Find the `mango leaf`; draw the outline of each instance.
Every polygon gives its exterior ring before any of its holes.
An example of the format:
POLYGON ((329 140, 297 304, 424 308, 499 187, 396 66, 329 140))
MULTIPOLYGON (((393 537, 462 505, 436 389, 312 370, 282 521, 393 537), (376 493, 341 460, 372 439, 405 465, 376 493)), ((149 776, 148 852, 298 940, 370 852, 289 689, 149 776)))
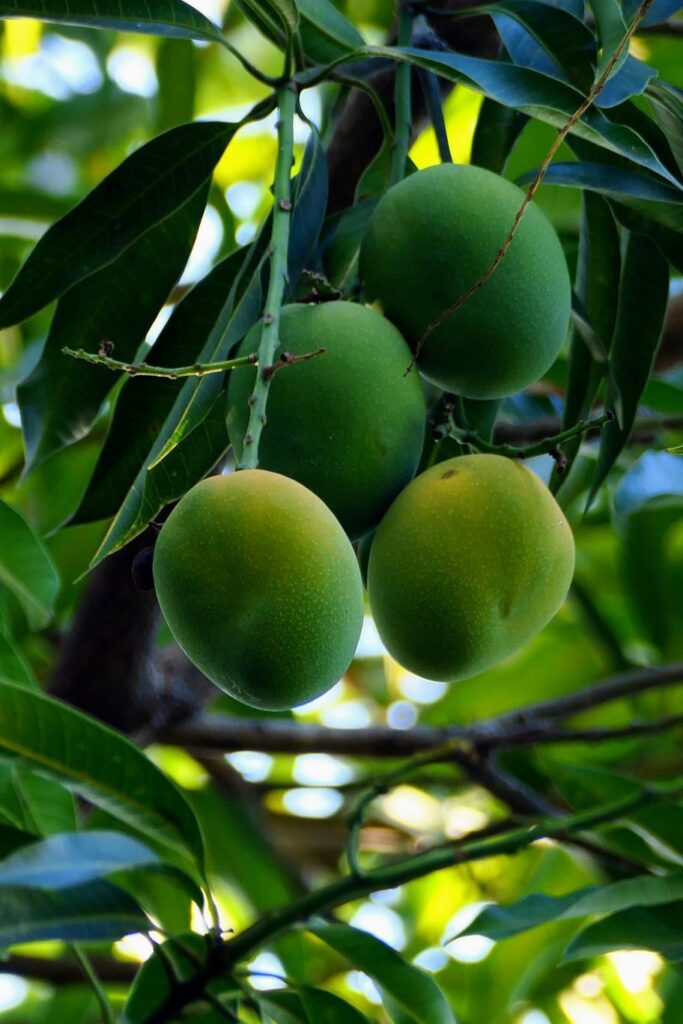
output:
POLYGON ((597 59, 596 42, 592 33, 579 17, 561 7, 533 0, 498 0, 486 6, 486 12, 492 14, 506 49, 516 64, 551 73, 558 67, 580 88, 590 88, 593 78, 593 67, 597 59), (538 46, 552 59, 546 63, 537 63, 538 46), (510 19, 517 23, 511 25, 510 19))
POLYGON ((683 941, 680 924, 683 911, 683 901, 679 900, 666 905, 647 908, 633 907, 615 914, 589 925, 576 936, 566 950, 563 959, 567 962, 598 956, 613 950, 634 949, 649 949, 674 962, 683 960, 683 941))
POLYGON ((459 935, 483 935, 495 940, 507 938, 554 920, 566 920, 590 916, 610 914, 634 907, 654 906, 678 899, 683 899, 683 875, 660 877, 645 875, 634 878, 630 878, 602 887, 589 887, 560 897, 535 894, 527 896, 515 903, 505 906, 496 905, 485 907, 459 935))
POLYGON ((639 60, 631 54, 627 54, 626 59, 622 61, 619 68, 610 78, 599 94, 595 101, 596 106, 604 109, 617 106, 633 96, 642 94, 647 88, 652 79, 656 77, 658 73, 655 68, 639 60))
POLYGON ((36 630, 43 628, 50 620, 60 586, 57 570, 44 544, 34 533, 29 525, 20 514, 4 502, 0 501, 0 585, 6 586, 16 597, 24 610, 30 628, 36 630))
POLYGON ((9 772, 8 778, 3 778, 3 792, 7 797, 9 788, 14 795, 19 809, 21 827, 27 831, 43 836, 66 831, 76 830, 78 826, 76 808, 73 794, 63 785, 54 779, 38 774, 20 760, 14 760, 4 766, 9 772))
POLYGON ((134 828, 190 853, 201 870, 204 856, 202 837, 195 816, 183 793, 131 742, 116 732, 57 700, 4 683, 0 688, 0 750, 23 758, 35 768, 63 781, 73 790, 134 828))
MULTIPOLYGON (((602 52, 597 70, 596 77, 600 76, 611 59, 614 52, 626 34, 627 26, 618 0, 588 0, 593 11, 602 52)), ((616 72, 626 59, 626 50, 621 56, 612 73, 616 72)))
POLYGON ((589 505, 619 456, 630 435, 640 399, 648 380, 663 329, 668 297, 669 267, 657 248, 648 238, 630 233, 627 240, 622 268, 616 326, 610 353, 610 365, 612 381, 607 398, 607 407, 615 410, 615 418, 603 428, 597 464, 588 501, 589 505), (647 295, 647 302, 642 301, 642 295, 647 295))
POLYGON ((498 173, 502 174, 513 146, 526 124, 528 119, 522 114, 485 96, 481 107, 475 130, 472 146, 471 163, 498 173))
POLYGON ((369 975, 386 998, 388 1011, 391 1016, 391 1005, 395 1004, 401 1015, 400 1024, 406 1022, 438 1024, 455 1024, 455 1020, 444 995, 432 977, 404 960, 396 951, 370 934, 345 925, 318 923, 306 926, 308 930, 347 959, 359 970, 369 975))
MULTIPOLYGON (((509 106, 556 127, 563 127, 584 99, 582 93, 569 84, 531 69, 451 52, 441 53, 415 48, 393 47, 365 47, 354 52, 348 59, 369 57, 410 63, 434 72, 449 80, 466 84, 504 105, 509 106)), ((620 124, 593 105, 576 124, 570 133, 624 157, 634 164, 647 168, 676 186, 678 182, 637 130, 626 124, 620 124)), ((304 72, 296 77, 304 83, 313 73, 304 72)))
POLYGON ((256 994, 256 997, 264 1024, 310 1024, 308 1015, 298 992, 286 990, 274 990, 256 994))
MULTIPOLYGON (((676 188, 644 173, 610 165, 604 165, 586 162, 558 162, 549 167, 544 179, 545 184, 586 189, 627 202, 631 199, 637 199, 666 204, 679 204, 679 212, 676 222, 668 225, 677 229, 683 222, 683 188, 676 188)), ((518 184, 523 185, 531 181, 537 172, 531 171, 526 173, 518 179, 518 184)))
MULTIPOLYGON (((148 464, 139 471, 120 509, 109 528, 92 562, 93 566, 138 535, 165 504, 174 497, 179 497, 178 462, 182 470, 183 455, 174 451, 184 440, 191 449, 193 430, 199 429, 208 412, 215 409, 221 390, 221 375, 210 375, 197 382, 197 378, 190 378, 182 387, 150 451, 148 464), (171 469, 164 465, 168 455, 176 457, 171 469)), ((261 263, 241 296, 237 297, 238 277, 204 345, 196 360, 203 363, 223 359, 242 338, 257 319, 261 309, 261 263)), ((212 467, 208 466, 192 483, 196 482, 212 467)))
POLYGON ((368 1018, 354 1007, 334 994, 321 989, 303 987, 300 991, 301 1002, 308 1016, 309 1024, 369 1024, 368 1018))
POLYGON ((333 60, 342 54, 353 50, 363 45, 363 38, 355 27, 338 9, 330 0, 296 0, 300 18, 299 33, 305 55, 315 63, 323 63, 333 60))
POLYGON ((267 38, 284 48, 297 30, 298 26, 298 12, 296 3, 292 0, 235 0, 237 6, 246 18, 252 22, 267 38))
POLYGON ((328 176, 326 155, 317 132, 313 130, 307 142, 300 171, 292 185, 293 210, 289 241, 287 294, 291 295, 297 284, 304 269, 311 268, 309 262, 317 245, 325 215, 328 197, 328 176))
POLYGON ((75 208, 50 228, 37 244, 9 288, 0 299, 0 327, 7 327, 26 319, 80 281, 107 265, 144 234, 183 206, 206 182, 240 124, 206 121, 180 126, 157 137, 134 152, 75 208))
POLYGON ((0 948, 17 944, 57 939, 68 941, 98 941, 119 939, 125 935, 149 930, 151 923, 135 900, 120 889, 105 881, 97 881, 63 891, 53 892, 21 887, 0 888, 0 948))
POLYGON ((653 84, 648 90, 647 96, 651 103, 655 118, 666 135, 679 169, 683 174, 683 99, 679 91, 662 82, 653 84))
POLYGON ((128 997, 119 1024, 145 1024, 152 1015, 164 1002, 171 992, 171 984, 169 966, 172 966, 175 976, 181 980, 185 980, 196 972, 198 963, 202 963, 206 955, 206 941, 196 934, 182 934, 162 944, 161 953, 157 952, 144 963, 137 975, 128 997))
POLYGON ((141 842, 124 834, 110 831, 86 831, 56 834, 40 842, 27 846, 0 862, 0 887, 13 886, 53 890, 68 888, 106 877, 114 872, 160 863, 158 856, 141 842))
POLYGON ((38 689, 38 684, 28 663, 4 635, 0 632, 0 682, 7 682, 33 689, 38 689))
MULTIPOLYGON (((90 522, 111 517, 116 514, 139 473, 145 471, 150 459, 150 451, 183 387, 185 382, 145 377, 133 377, 125 381, 118 397, 108 434, 87 490, 72 520, 73 524, 90 522)), ((244 258, 244 252, 238 252, 221 261, 178 305, 146 357, 149 364, 172 367, 194 363, 214 324, 231 289, 244 258)))
POLYGON ((54 452, 81 439, 90 429, 106 396, 118 380, 110 370, 67 357, 62 351, 65 346, 97 352, 104 338, 114 344, 116 357, 121 360, 134 360, 139 347, 187 262, 206 203, 208 186, 203 186, 188 202, 137 240, 123 253, 102 269, 73 287, 59 301, 41 357, 31 374, 20 386, 17 393, 25 439, 27 470, 37 465, 54 452))
POLYGON ((0 19, 19 18, 33 18, 49 22, 86 27, 112 29, 121 31, 191 39, 223 42, 221 30, 193 7, 179 0, 126 0, 125 11, 119 0, 12 0, 0 0, 0 19))

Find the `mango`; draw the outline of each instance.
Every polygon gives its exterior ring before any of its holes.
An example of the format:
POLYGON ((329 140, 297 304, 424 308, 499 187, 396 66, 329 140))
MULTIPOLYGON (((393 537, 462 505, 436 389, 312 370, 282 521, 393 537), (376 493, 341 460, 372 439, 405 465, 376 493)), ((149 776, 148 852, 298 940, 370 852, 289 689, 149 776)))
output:
MULTIPOLYGON (((361 253, 361 277, 366 298, 380 301, 386 316, 394 322, 414 349, 418 348, 425 331, 471 287, 488 268, 506 238, 525 195, 511 182, 489 171, 474 166, 445 164, 416 172, 389 190, 377 205, 364 238, 361 253)), ((426 379, 447 391, 472 399, 489 399, 512 395, 540 378, 553 363, 567 334, 572 289, 560 240, 542 211, 532 203, 527 209, 506 256, 486 283, 428 336, 419 350, 418 365, 426 379)))
POLYGON ((296 481, 263 470, 248 470, 201 481, 182 498, 160 531, 155 548, 153 566, 155 586, 162 612, 177 642, 196 666, 215 684, 240 701, 257 708, 283 710, 305 703, 324 693, 342 677, 354 656, 363 620, 363 586, 353 548, 334 516, 322 501, 296 481))
MULTIPOLYGON (((417 373, 405 374, 412 357, 408 346, 395 327, 375 310, 354 303, 335 301, 319 305, 294 304, 283 308, 280 330, 281 350, 298 356, 324 347, 325 353, 311 360, 284 367, 273 376, 268 398, 267 419, 259 445, 259 467, 289 476, 310 489, 328 505, 353 540, 375 527, 397 494, 415 475, 423 446, 426 414, 423 390, 417 373)), ((248 399, 254 385, 256 369, 251 367, 232 372, 228 393, 228 430, 235 454, 239 462, 249 417, 248 399)), ((258 349, 260 326, 249 333, 238 350, 243 356, 258 349)))
POLYGON ((452 681, 476 675, 516 651, 548 623, 565 599, 574 570, 574 544, 571 530, 558 504, 538 477, 519 462, 496 455, 478 454, 455 458, 431 467, 404 489, 381 522, 371 547, 368 571, 368 595, 378 631, 390 654, 405 668, 425 678, 452 681))

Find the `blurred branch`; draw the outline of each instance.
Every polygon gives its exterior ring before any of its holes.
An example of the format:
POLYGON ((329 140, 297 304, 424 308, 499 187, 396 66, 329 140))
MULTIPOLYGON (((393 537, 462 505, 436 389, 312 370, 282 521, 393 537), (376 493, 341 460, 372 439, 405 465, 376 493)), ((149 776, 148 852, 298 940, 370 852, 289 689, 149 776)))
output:
POLYGON ((680 798, 683 788, 678 786, 648 786, 628 798, 590 811, 547 820, 482 839, 467 840, 448 846, 439 846, 418 854, 385 864, 365 873, 349 874, 263 917, 235 937, 227 940, 214 950, 207 964, 169 993, 162 1005, 144 1020, 144 1024, 161 1024, 174 1019, 188 1006, 200 1000, 207 985, 264 944, 294 925, 304 923, 313 916, 327 913, 342 905, 375 892, 395 887, 455 865, 472 862, 503 854, 514 854, 543 838, 570 840, 576 835, 616 821, 655 801, 680 798))
MULTIPOLYGON (((497 444, 505 444, 518 445, 541 440, 558 434, 563 429, 560 417, 544 417, 517 423, 497 423, 494 432, 494 439, 497 444)), ((664 430, 683 428, 683 415, 651 415, 639 417, 636 421, 631 436, 631 443, 643 443, 651 440, 664 430)), ((598 432, 600 428, 598 423, 587 431, 588 434, 598 432)))
MULTIPOLYGON (((56 987, 86 984, 82 968, 76 959, 38 957, 18 955, 12 955, 5 959, 0 959, 0 974, 12 974, 31 980, 46 982, 56 987)), ((139 963, 119 961, 107 957, 91 955, 89 961, 101 982, 113 984, 129 985, 133 980, 140 967, 139 963)))
POLYGON ((225 752, 249 749, 264 752, 298 754, 323 751, 330 754, 360 757, 404 757, 452 745, 444 759, 451 759, 467 744, 483 750, 500 749, 515 746, 583 741, 604 741, 664 731, 679 724, 677 716, 648 722, 631 721, 624 727, 597 729, 570 729, 560 724, 572 715, 649 690, 662 688, 683 682, 683 662, 666 666, 638 669, 620 674, 581 690, 467 726, 428 727, 418 726, 408 730, 398 730, 382 726, 373 726, 358 730, 338 729, 294 721, 207 716, 185 722, 165 734, 164 742, 197 750, 219 750, 225 752))

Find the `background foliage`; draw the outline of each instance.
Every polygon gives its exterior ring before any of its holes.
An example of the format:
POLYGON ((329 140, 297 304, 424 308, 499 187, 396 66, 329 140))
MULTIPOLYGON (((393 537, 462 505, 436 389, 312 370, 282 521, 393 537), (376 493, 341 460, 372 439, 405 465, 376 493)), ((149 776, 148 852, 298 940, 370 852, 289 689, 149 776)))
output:
MULTIPOLYGON (((452 154, 528 184, 556 136, 606 65, 639 7, 634 2, 509 0, 486 4, 486 19, 461 4, 414 21, 412 45, 395 48, 394 5, 386 0, 236 0, 232 3, 0 2, 0 855, 1 1020, 20 1022, 95 1022, 114 1012, 130 1023, 172 1020, 421 1024, 675 1024, 683 1013, 683 834, 680 739, 683 636, 683 460, 671 450, 683 443, 682 26, 675 1, 654 0, 615 73, 556 155, 535 198, 560 233, 575 282, 573 333, 545 380, 499 405, 469 404, 468 415, 480 438, 525 447, 608 407, 616 417, 601 430, 563 447, 570 469, 562 477, 549 454, 530 463, 555 489, 577 535, 576 581, 563 611, 526 649, 479 677, 450 686, 413 677, 386 657, 369 618, 351 671, 327 696, 290 714, 259 716, 213 691, 199 721, 182 722, 208 698, 202 683, 177 656, 148 596, 125 587, 148 524, 225 456, 224 374, 178 380, 129 378, 63 355, 64 346, 96 353, 106 337, 118 359, 171 367, 226 359, 261 312, 276 143, 272 84, 291 51, 303 90, 294 126, 296 158, 288 296, 310 291, 308 269, 355 299, 357 251, 367 219, 392 174, 393 64, 413 67, 414 126, 408 171, 452 154), (345 883, 348 818, 364 792, 363 813, 351 817, 364 869, 378 874, 375 881, 323 906, 305 894, 345 883), (354 117, 349 82, 378 91, 387 135, 377 155, 354 117), (533 739, 510 739, 525 722, 505 717, 486 735, 485 721, 545 699, 560 703, 527 720, 533 739), (383 862, 426 852, 425 870, 381 875, 383 862), (277 936, 257 924, 275 907, 301 907, 277 936), (226 939, 237 932, 235 962, 203 938, 219 922, 226 939), (594 683, 618 673, 612 701, 598 704, 594 683), (426 118, 417 84, 425 85, 436 127, 426 118), (464 745, 433 756, 455 734, 464 745), (586 703, 561 702, 586 687, 586 703)), ((451 437, 440 441, 437 458, 461 449, 451 437)), ((406 110, 398 110, 397 134, 407 132, 406 110)))

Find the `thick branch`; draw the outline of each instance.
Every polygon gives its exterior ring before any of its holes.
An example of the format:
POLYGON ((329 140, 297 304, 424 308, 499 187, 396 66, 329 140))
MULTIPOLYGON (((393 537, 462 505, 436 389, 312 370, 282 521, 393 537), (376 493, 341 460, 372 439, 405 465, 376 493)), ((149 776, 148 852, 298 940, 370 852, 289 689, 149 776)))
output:
POLYGON ((467 726, 430 727, 418 726, 409 730, 398 730, 378 725, 359 730, 338 729, 292 721, 211 716, 185 722, 166 734, 164 742, 201 750, 219 750, 225 752, 248 749, 274 753, 298 754, 321 751, 338 755, 365 757, 406 757, 451 743, 468 743, 488 749, 525 745, 618 739, 633 735, 659 732, 679 724, 678 716, 647 722, 632 721, 625 727, 593 729, 570 729, 559 724, 574 714, 651 689, 662 688, 683 682, 683 662, 671 665, 636 670, 619 674, 585 689, 467 726))
MULTIPOLYGON (((0 974, 11 974, 37 981, 44 981, 55 987, 78 984, 85 984, 82 968, 75 959, 59 958, 52 959, 41 957, 14 955, 0 961, 0 974)), ((128 985, 132 982, 139 968, 139 964, 131 962, 119 961, 107 957, 91 956, 90 961, 99 979, 105 983, 128 985)))

